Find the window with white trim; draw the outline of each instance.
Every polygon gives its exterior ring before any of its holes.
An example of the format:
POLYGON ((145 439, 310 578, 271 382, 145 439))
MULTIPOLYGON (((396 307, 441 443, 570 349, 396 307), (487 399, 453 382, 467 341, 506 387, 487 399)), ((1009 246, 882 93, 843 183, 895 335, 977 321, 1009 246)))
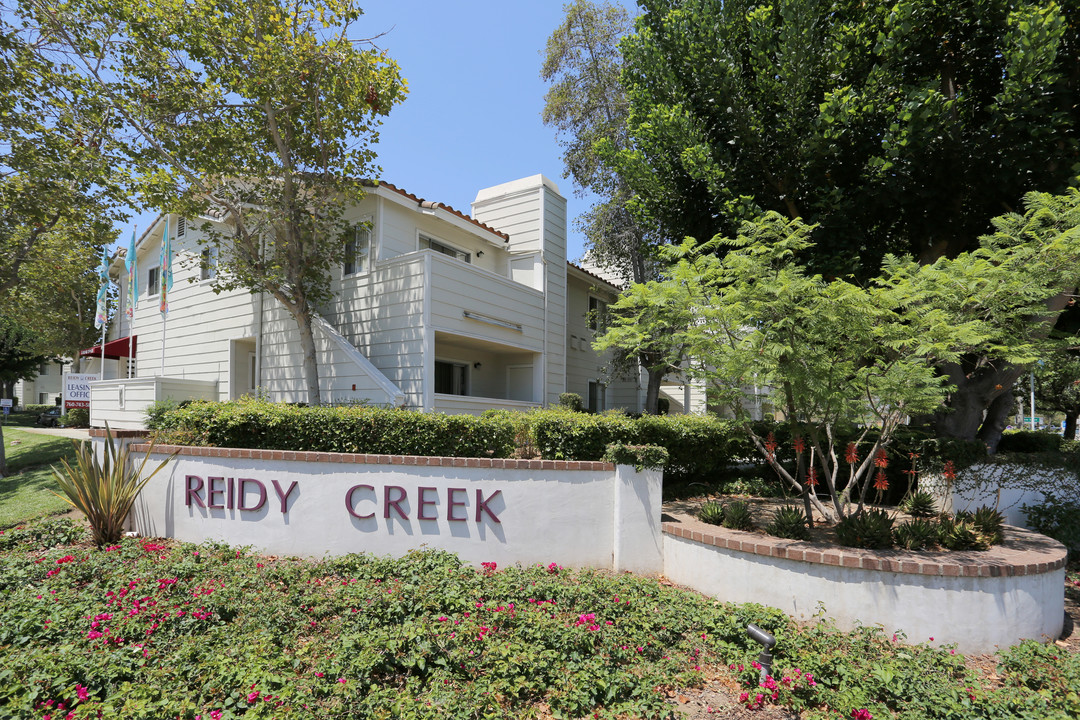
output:
POLYGON ((419 243, 420 249, 430 249, 468 263, 471 263, 471 253, 459 249, 426 235, 422 234, 419 237, 419 243))
POLYGON ((147 291, 147 296, 150 297, 158 295, 160 289, 159 285, 160 273, 160 266, 154 266, 149 268, 148 274, 147 291))
POLYGON ((467 364, 435 360, 434 367, 434 393, 465 396, 467 393, 467 364))
POLYGON ((594 381, 588 382, 588 409, 594 412, 600 412, 606 409, 606 384, 594 381))
POLYGON ((596 297, 589 296, 589 308, 588 321, 590 330, 603 332, 606 328, 608 303, 596 297))
POLYGON ((371 247, 371 230, 365 223, 356 226, 347 232, 345 241, 344 254, 343 276, 348 276, 366 272, 370 270, 371 247))
POLYGON ((210 280, 216 277, 218 266, 218 246, 207 246, 202 250, 200 262, 200 280, 210 280))

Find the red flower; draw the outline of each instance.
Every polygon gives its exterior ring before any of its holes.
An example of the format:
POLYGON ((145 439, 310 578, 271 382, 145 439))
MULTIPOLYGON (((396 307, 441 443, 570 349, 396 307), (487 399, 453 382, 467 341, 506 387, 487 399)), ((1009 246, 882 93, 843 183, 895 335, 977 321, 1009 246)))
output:
POLYGON ((875 489, 880 491, 888 489, 888 481, 884 469, 879 469, 875 477, 873 486, 875 489))
POLYGON ((775 437, 771 431, 767 436, 765 443, 765 447, 769 455, 773 454, 778 446, 775 437))
POLYGON ((806 484, 811 487, 815 487, 819 484, 817 475, 817 471, 815 467, 811 466, 812 467, 808 468, 806 479, 806 484))
POLYGON ((854 464, 858 462, 858 454, 856 442, 849 442, 846 448, 846 455, 845 453, 846 461, 850 464, 854 464))
POLYGON ((949 460, 944 463, 943 475, 947 480, 951 480, 955 479, 956 475, 955 469, 954 462, 949 460))
POLYGON ((883 449, 879 449, 875 457, 874 461, 874 465, 879 468, 886 468, 888 465, 888 457, 887 452, 883 449))
POLYGON ((794 449, 797 454, 802 454, 805 450, 805 442, 802 436, 796 435, 793 439, 794 449))

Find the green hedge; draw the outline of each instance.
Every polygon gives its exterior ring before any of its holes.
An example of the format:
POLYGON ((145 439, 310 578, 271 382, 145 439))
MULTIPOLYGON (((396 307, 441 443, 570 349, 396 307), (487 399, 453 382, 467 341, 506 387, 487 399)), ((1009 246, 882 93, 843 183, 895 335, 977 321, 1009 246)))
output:
POLYGON ((1002 453, 1028 453, 1059 452, 1062 448, 1062 436, 1052 432, 1046 431, 1016 430, 1018 431, 1007 431, 1003 434, 997 450, 1002 453))
POLYGON ((555 408, 530 412, 525 416, 531 440, 538 452, 546 459, 601 460, 609 443, 661 446, 667 450, 669 458, 665 466, 665 476, 705 477, 730 465, 747 459, 756 460, 754 449, 744 433, 731 422, 711 416, 693 415, 631 417, 621 413, 585 414, 555 408))
POLYGON ((205 446, 469 457, 512 457, 519 448, 525 457, 535 453, 546 459, 577 460, 602 460, 609 445, 658 446, 666 450, 665 476, 671 477, 706 477, 736 462, 756 459, 750 442, 730 421, 695 415, 632 417, 621 413, 585 414, 558 408, 529 412, 489 411, 479 418, 465 415, 446 415, 367 407, 303 407, 260 400, 247 399, 230 402, 193 402, 184 406, 166 404, 149 412, 148 425, 157 431, 162 442, 205 446))
POLYGON ((155 422, 162 442, 208 446, 382 454, 470 457, 511 457, 515 449, 513 424, 503 417, 478 418, 466 415, 443 415, 370 407, 302 407, 259 400, 244 400, 232 402, 193 402, 185 407, 173 408, 161 414, 155 422))

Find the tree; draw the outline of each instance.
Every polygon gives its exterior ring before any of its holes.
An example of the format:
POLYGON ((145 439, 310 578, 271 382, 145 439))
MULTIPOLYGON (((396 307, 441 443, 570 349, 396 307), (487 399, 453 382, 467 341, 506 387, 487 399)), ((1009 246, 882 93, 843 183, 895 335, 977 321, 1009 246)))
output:
MULTIPOLYGON (((41 364, 50 360, 48 356, 36 353, 31 349, 33 337, 31 332, 12 317, 6 314, 0 314, 0 398, 14 398, 14 384, 20 380, 30 380, 36 377, 41 364)), ((0 422, 0 478, 7 474, 6 459, 6 448, 3 437, 2 422, 0 422)))
POLYGON ((1061 196, 1029 193, 1024 215, 1012 214, 995 218, 996 233, 984 236, 978 249, 928 264, 886 255, 881 276, 868 286, 810 273, 800 259, 811 255, 813 227, 773 212, 745 223, 734 241, 719 237, 700 245, 689 239, 664 251, 674 262, 663 281, 637 287, 613 306, 613 325, 601 342, 631 349, 639 336, 650 332, 650 303, 632 299, 640 296, 662 306, 681 309, 682 328, 674 339, 684 347, 692 373, 708 382, 712 401, 727 408, 762 454, 792 488, 829 519, 844 518, 855 499, 862 510, 873 465, 908 415, 932 411, 957 388, 941 368, 992 345, 997 356, 1013 364, 1031 363, 1043 345, 1015 328, 1032 324, 1034 316, 1048 329, 1060 311, 1051 311, 1059 287, 1080 284, 1080 190, 1061 196), (776 445, 755 430, 747 409, 746 386, 766 386, 796 435, 805 436, 794 476, 776 461, 776 445), (839 448, 844 427, 862 426, 861 435, 852 447, 839 448), (825 507, 809 489, 820 483, 827 489, 832 507, 825 507), (868 453, 858 454, 871 426, 880 431, 868 453))
MULTIPOLYGON (((1080 77, 1080 6, 1070 2, 878 0, 784 0, 764 5, 742 0, 645 0, 635 33, 623 40, 623 85, 629 99, 629 147, 610 149, 609 158, 634 195, 631 206, 666 237, 706 239, 735 233, 743 222, 768 210, 815 225, 809 268, 833 278, 853 274, 863 283, 877 274, 887 254, 911 255, 926 263, 973 248, 992 217, 1017 208, 1027 190, 1062 192, 1076 172, 1080 123, 1077 82, 1080 77)), ((1012 371, 990 355, 968 358, 946 370, 952 379, 964 378, 949 399, 951 412, 934 418, 939 432, 974 439, 988 407, 991 411, 981 437, 991 443, 1003 414, 997 398, 1008 397, 1012 371)))
POLYGON ((29 332, 31 350, 50 356, 73 359, 73 372, 79 372, 80 362, 79 351, 96 343, 101 335, 94 325, 94 318, 99 280, 92 267, 100 260, 100 246, 113 237, 112 228, 98 228, 103 234, 98 238, 91 237, 93 226, 70 227, 65 220, 40 237, 34 252, 21 266, 19 283, 5 293, 0 293, 0 312, 20 319, 29 332))
MULTIPOLYGON (((564 6, 565 18, 548 39, 541 77, 552 85, 546 94, 542 120, 555 128, 564 150, 563 158, 567 175, 573 178, 577 193, 592 192, 602 199, 575 221, 585 236, 590 258, 600 266, 616 271, 625 281, 640 284, 656 278, 658 266, 653 253, 658 239, 631 214, 627 206, 631 196, 627 187, 598 148, 602 145, 620 149, 628 147, 627 124, 628 103, 620 81, 622 59, 616 43, 633 28, 626 9, 607 2, 593 3, 588 0, 576 0, 564 6)), ((632 358, 616 358, 615 367, 636 370, 627 359, 647 372, 645 412, 656 414, 662 378, 675 367, 659 336, 655 343, 639 342, 632 358)))
POLYGON ((1040 409, 1050 412, 1062 412, 1065 416, 1064 438, 1073 440, 1077 440, 1077 419, 1080 415, 1080 355, 1074 337, 1072 347, 1061 348, 1045 355, 1035 367, 1035 397, 1040 409))
POLYGON ((98 253, 103 243, 110 241, 109 227, 124 216, 119 206, 127 203, 125 176, 119 165, 119 147, 113 140, 117 117, 102 98, 90 92, 85 78, 44 51, 50 44, 39 32, 26 4, 0 3, 0 258, 0 303, 9 303, 13 295, 33 291, 40 280, 33 270, 27 278, 26 269, 48 265, 62 253, 98 253))
POLYGON ((220 246, 216 290, 241 288, 273 295, 298 323, 308 402, 321 402, 312 321, 318 304, 330 297, 329 271, 344 259, 345 209, 363 196, 362 178, 373 176, 378 120, 405 96, 405 84, 394 61, 373 45, 348 38, 348 32, 362 12, 349 0, 282 2, 278 0, 201 0, 185 3, 150 3, 128 0, 103 6, 95 2, 35 3, 42 23, 121 116, 130 135, 127 146, 148 204, 189 217, 215 217, 224 225, 205 223, 206 242, 220 246))

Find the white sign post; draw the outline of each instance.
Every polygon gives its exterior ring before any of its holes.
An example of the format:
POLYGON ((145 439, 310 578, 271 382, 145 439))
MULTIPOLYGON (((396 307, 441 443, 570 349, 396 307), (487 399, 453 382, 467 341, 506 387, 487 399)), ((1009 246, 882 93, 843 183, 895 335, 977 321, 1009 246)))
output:
POLYGON ((64 383, 63 404, 65 409, 76 408, 90 408, 90 383, 99 379, 97 374, 76 374, 70 373, 64 376, 64 383))

